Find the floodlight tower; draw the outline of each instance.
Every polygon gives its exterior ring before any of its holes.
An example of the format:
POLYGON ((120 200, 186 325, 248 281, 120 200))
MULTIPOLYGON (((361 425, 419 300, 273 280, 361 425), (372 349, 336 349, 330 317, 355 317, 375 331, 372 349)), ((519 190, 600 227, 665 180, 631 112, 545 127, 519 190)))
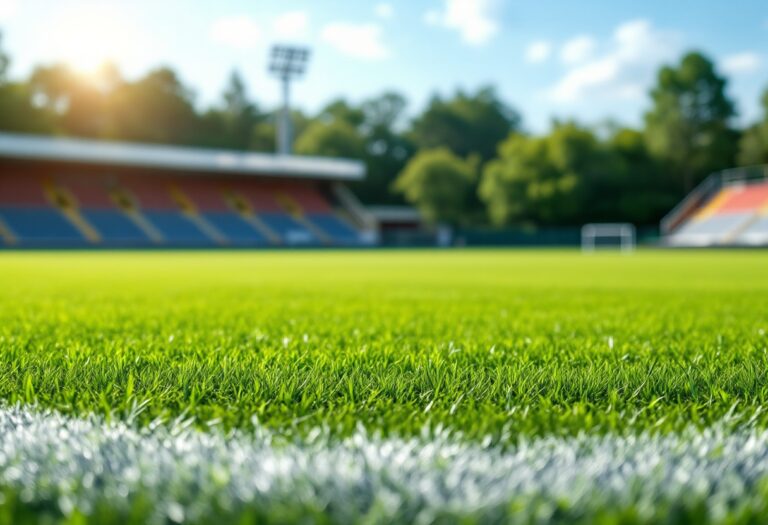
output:
POLYGON ((283 102, 277 127, 277 138, 278 154, 287 155, 291 154, 292 146, 292 136, 290 106, 290 85, 291 81, 300 77, 305 73, 310 52, 306 48, 281 45, 277 45, 272 48, 269 71, 281 81, 283 102))

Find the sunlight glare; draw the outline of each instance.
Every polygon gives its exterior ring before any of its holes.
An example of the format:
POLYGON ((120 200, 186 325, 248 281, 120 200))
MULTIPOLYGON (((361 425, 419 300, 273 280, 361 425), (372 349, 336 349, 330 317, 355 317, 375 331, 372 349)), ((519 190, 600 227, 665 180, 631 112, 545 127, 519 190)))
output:
POLYGON ((88 75, 97 75, 99 69, 106 61, 121 65, 132 59, 141 43, 125 22, 125 15, 117 8, 110 6, 89 4, 72 11, 62 18, 57 26, 57 31, 53 39, 57 48, 60 59, 79 72, 88 75))

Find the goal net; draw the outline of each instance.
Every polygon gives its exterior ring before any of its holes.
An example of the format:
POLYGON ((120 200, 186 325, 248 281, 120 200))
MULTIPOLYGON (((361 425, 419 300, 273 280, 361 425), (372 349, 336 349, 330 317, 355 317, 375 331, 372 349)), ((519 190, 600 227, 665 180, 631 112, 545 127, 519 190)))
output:
POLYGON ((634 250, 636 245, 636 233, 635 228, 632 224, 626 223, 596 223, 583 225, 581 232, 581 245, 582 251, 588 252, 592 252, 598 249, 618 248, 623 252, 630 252, 634 250))

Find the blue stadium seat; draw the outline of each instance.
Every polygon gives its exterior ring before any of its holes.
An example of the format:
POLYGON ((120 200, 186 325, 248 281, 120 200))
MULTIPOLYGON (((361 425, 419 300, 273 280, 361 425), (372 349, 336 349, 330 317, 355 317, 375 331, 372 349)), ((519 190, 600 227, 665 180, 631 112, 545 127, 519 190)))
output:
POLYGON ((764 245, 768 244, 768 217, 764 216, 759 216, 745 231, 741 233, 737 239, 739 243, 751 245, 764 245))
POLYGON ((359 237, 358 232, 347 223, 333 213, 324 213, 322 214, 312 214, 308 215, 309 220, 329 236, 336 242, 344 244, 353 244, 359 242, 359 237))
POLYGON ((0 216, 7 226, 23 245, 58 245, 63 246, 84 244, 86 240, 74 226, 58 211, 52 208, 30 207, 0 207, 0 216))
POLYGON ((239 216, 235 213, 221 212, 207 212, 202 214, 205 219, 227 238, 232 244, 243 245, 268 244, 267 239, 239 216))
POLYGON ((731 213, 717 214, 701 219, 693 219, 685 224, 671 236, 670 243, 674 245, 685 246, 704 246, 713 245, 725 242, 730 234, 735 231, 741 226, 747 223, 753 214, 752 212, 741 212, 739 213, 731 213))
POLYGON ((269 213, 262 213, 258 216, 268 227, 274 231, 283 239, 286 244, 315 244, 319 241, 312 233, 288 214, 271 212, 269 213))
POLYGON ((176 245, 208 245, 213 244, 213 240, 208 237, 189 219, 179 212, 171 211, 145 211, 144 215, 160 232, 163 236, 167 244, 176 245))
POLYGON ((139 228, 127 217, 120 210, 82 210, 82 214, 85 218, 97 231, 101 235, 103 244, 132 245, 147 244, 149 240, 143 231, 139 228))

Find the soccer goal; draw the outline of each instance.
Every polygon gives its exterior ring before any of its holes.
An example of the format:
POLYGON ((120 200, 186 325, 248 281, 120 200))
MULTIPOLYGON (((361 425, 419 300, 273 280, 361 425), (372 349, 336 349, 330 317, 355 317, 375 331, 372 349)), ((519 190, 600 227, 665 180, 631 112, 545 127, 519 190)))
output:
POLYGON ((636 245, 636 231, 634 225, 627 223, 595 223, 583 225, 581 232, 581 247, 583 252, 592 252, 598 249, 605 248, 618 248, 623 252, 630 252, 634 250, 636 245))

